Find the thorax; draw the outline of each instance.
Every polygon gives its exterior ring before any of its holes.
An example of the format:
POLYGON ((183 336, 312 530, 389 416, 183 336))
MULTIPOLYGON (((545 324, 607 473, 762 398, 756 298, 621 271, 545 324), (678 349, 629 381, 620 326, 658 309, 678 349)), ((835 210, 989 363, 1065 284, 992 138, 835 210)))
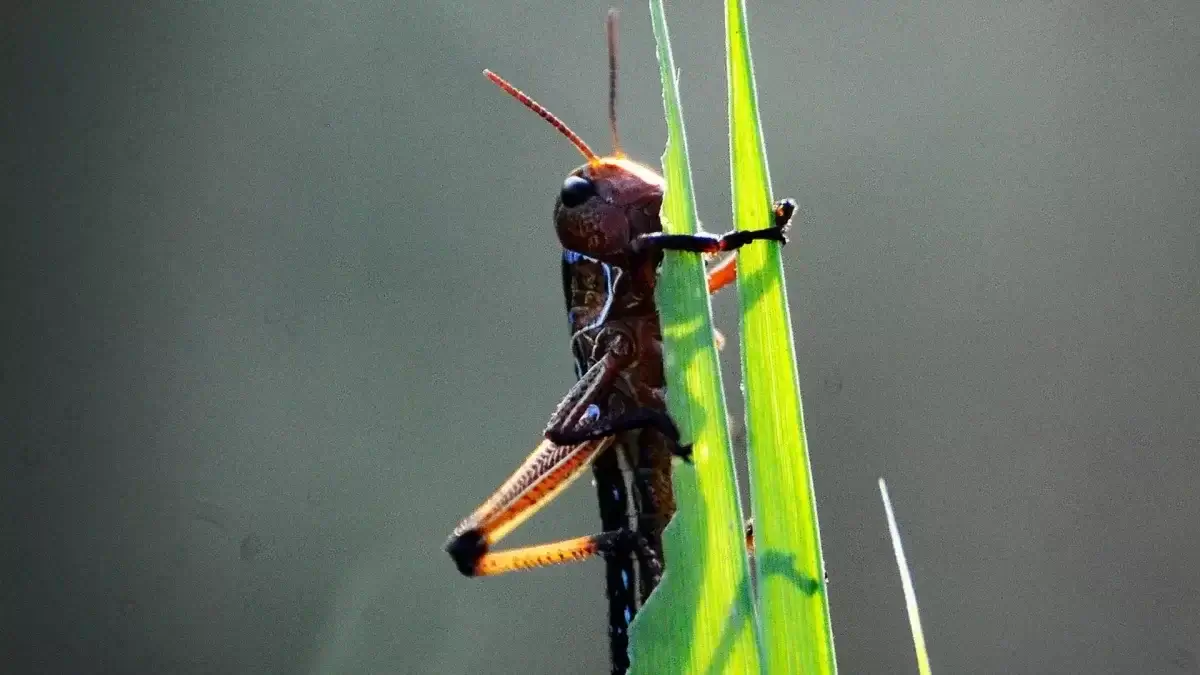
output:
POLYGON ((654 300, 656 273, 654 261, 633 258, 625 265, 606 264, 572 251, 563 251, 563 285, 570 327, 572 350, 579 375, 603 356, 603 347, 616 339, 629 347, 630 355, 622 370, 616 387, 639 405, 653 404, 651 400, 661 398, 661 394, 650 390, 662 390, 663 381, 660 326, 654 300))

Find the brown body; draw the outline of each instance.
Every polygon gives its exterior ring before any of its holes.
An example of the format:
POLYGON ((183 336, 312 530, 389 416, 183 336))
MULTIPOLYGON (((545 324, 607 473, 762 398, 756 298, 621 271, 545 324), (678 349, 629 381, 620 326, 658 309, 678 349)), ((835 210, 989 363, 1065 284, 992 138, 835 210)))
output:
MULTIPOLYGON (((573 350, 581 373, 595 365, 598 355, 609 353, 614 348, 629 354, 616 379, 597 403, 599 412, 618 417, 637 409, 657 409, 665 412, 665 385, 662 356, 662 339, 656 309, 641 298, 642 293, 653 294, 653 284, 617 292, 607 318, 600 326, 589 329, 584 312, 596 306, 588 302, 593 292, 587 289, 604 280, 604 264, 580 260, 569 265, 574 271, 571 299, 573 350)), ((644 531, 656 540, 666 522, 675 511, 670 479, 671 457, 679 453, 677 443, 653 428, 622 432, 616 441, 625 464, 645 486, 640 488, 638 509, 642 522, 652 526, 644 531)), ((623 274, 617 283, 618 287, 625 280, 623 274)))
MULTIPOLYGON (((554 204, 555 231, 564 247, 563 280, 577 373, 581 377, 607 355, 619 355, 618 374, 593 404, 594 417, 620 418, 635 410, 654 409, 666 414, 661 332, 654 297, 659 250, 633 251, 628 244, 635 235, 661 231, 659 216, 662 196, 661 177, 627 160, 613 159, 582 166, 568 176, 588 179, 597 194, 576 206, 564 206, 563 194, 554 204)), ((676 510, 671 481, 671 459, 680 452, 676 441, 653 428, 625 431, 615 436, 613 445, 592 465, 603 530, 610 531, 626 528, 637 533, 642 545, 635 550, 610 552, 606 562, 606 589, 613 672, 625 671, 629 622, 660 580, 663 565, 661 532, 676 510)))
MULTIPOLYGON (((662 530, 676 510, 671 484, 671 457, 679 451, 676 442, 652 428, 617 433, 608 449, 594 459, 592 470, 603 531, 635 531, 643 545, 633 550, 612 550, 606 555, 605 576, 612 672, 621 674, 627 667, 628 628, 631 620, 660 579, 663 566, 661 542, 662 530)), ((580 376, 596 365, 599 357, 615 349, 629 354, 626 364, 609 388, 594 400, 594 413, 620 415, 640 408, 665 406, 659 323, 652 301, 653 275, 649 286, 635 282, 634 267, 615 267, 567 250, 563 259, 563 281, 577 372, 580 376)))

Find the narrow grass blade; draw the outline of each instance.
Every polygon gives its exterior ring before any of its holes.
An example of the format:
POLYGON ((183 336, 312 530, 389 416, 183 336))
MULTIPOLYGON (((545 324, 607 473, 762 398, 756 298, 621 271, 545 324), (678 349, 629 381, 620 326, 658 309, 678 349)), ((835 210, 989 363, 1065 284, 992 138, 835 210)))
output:
MULTIPOLYGON (((693 444, 693 466, 676 463, 674 486, 679 511, 663 536, 667 571, 658 589, 637 616, 631 630, 631 672, 655 675, 675 673, 759 673, 759 650, 748 563, 721 382, 703 266, 698 254, 666 253, 658 285, 657 300, 661 317, 668 390, 668 408, 686 440, 693 444)), ((662 159, 667 188, 661 214, 665 230, 676 234, 696 231, 696 214, 676 77, 661 0, 651 0, 650 5, 658 53, 668 131, 667 147, 662 159)))
POLYGON ((891 541, 901 577, 903 591, 920 675, 930 675, 931 671, 914 587, 910 569, 904 552, 900 534, 885 481, 881 477, 878 482, 886 514, 891 541))
MULTIPOLYGON (((836 670, 816 509, 809 464, 791 326, 778 243, 755 243, 739 251, 739 294, 742 308, 741 343, 755 528, 759 610, 763 623, 764 659, 767 673, 835 674, 836 670)), ((726 0, 726 13, 733 218, 739 229, 759 229, 772 225, 770 182, 759 116, 743 1, 726 0)))

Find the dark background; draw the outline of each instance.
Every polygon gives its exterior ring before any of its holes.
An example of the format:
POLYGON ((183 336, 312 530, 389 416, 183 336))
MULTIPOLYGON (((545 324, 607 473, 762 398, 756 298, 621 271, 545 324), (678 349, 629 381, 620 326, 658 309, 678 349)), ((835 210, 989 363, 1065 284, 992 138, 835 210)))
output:
MULTIPOLYGON (((607 147, 603 14, 609 3, 365 2, 7 3, 3 12, 3 347, 0 358, 3 497, 0 655, 12 673, 600 673, 607 657, 598 563, 481 580, 460 578, 441 549, 446 534, 522 459, 572 377, 550 209, 563 174, 581 160, 566 142, 479 76, 489 66, 540 99, 598 148, 607 147)), ((888 478, 907 540, 935 670, 944 673, 1200 673, 1198 382, 1200 378, 1200 2, 857 1, 751 3, 751 26, 776 194, 797 197, 804 215, 785 255, 842 673, 914 672, 910 637, 874 480, 888 478)), ((702 217, 713 231, 729 226, 721 4, 708 0, 669 5, 702 217)), ((629 153, 656 164, 665 138, 647 9, 638 1, 623 6, 621 121, 629 153)), ((580 484, 511 539, 523 544, 596 530, 592 493, 580 484)), ((736 293, 718 298, 717 321, 735 336, 736 293)))

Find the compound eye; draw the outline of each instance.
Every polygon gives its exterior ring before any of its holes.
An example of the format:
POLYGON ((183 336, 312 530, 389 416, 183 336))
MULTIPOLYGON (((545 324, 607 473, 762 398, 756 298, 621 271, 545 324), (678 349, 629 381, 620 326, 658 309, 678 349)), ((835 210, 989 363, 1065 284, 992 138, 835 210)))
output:
POLYGON ((593 182, 585 178, 578 176, 569 176, 564 182, 561 191, 561 201, 563 205, 568 208, 573 208, 582 204, 590 198, 596 195, 596 189, 593 182))

